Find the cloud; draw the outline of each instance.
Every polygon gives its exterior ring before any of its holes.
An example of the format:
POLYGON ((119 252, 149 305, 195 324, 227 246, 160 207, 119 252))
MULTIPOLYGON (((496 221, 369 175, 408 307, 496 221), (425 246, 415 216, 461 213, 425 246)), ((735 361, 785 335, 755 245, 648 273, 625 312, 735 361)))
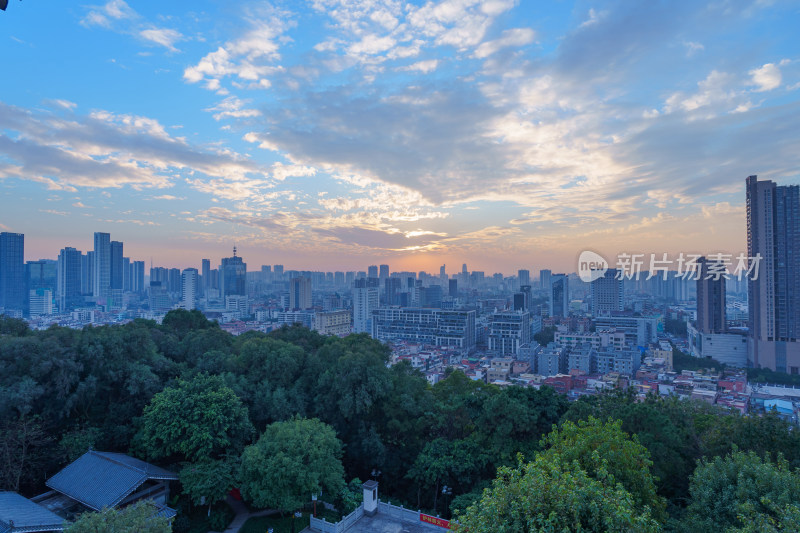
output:
POLYGON ((436 59, 432 59, 430 60, 425 60, 421 61, 402 67, 397 68, 398 71, 417 71, 426 74, 435 71, 440 61, 436 59))
POLYGON ((782 75, 780 69, 774 63, 767 63, 761 67, 750 71, 749 73, 752 77, 752 83, 757 86, 756 92, 760 92, 769 91, 779 87, 782 80, 782 75))
POLYGON ((248 109, 244 107, 251 101, 247 100, 242 100, 234 96, 229 96, 213 107, 204 110, 208 112, 214 112, 213 117, 215 120, 219 121, 225 118, 250 118, 260 116, 261 112, 255 109, 248 109))
POLYGON ((202 58, 198 63, 184 70, 184 80, 189 83, 195 83, 205 80, 209 89, 217 90, 222 80, 232 76, 249 83, 252 88, 264 88, 269 86, 269 81, 266 77, 283 70, 281 66, 276 64, 280 57, 278 40, 287 29, 295 25, 288 13, 271 8, 265 11, 252 14, 250 21, 251 28, 241 37, 227 42, 202 58))
POLYGON ((494 40, 481 43, 475 51, 474 56, 478 58, 485 58, 495 53, 503 48, 512 47, 520 47, 531 43, 535 40, 536 34, 531 28, 516 28, 503 31, 500 38, 494 40))
POLYGON ((51 189, 73 190, 78 187, 116 188, 126 186, 140 188, 169 186, 175 175, 182 172, 199 173, 214 177, 242 178, 251 173, 260 173, 260 167, 233 152, 208 150, 188 144, 185 140, 170 136, 159 122, 151 118, 132 115, 119 115, 104 111, 95 111, 88 115, 78 115, 63 109, 56 113, 46 110, 31 111, 0 103, 0 150, 0 155, 15 165, 14 177, 45 183, 51 189))
POLYGON ((174 29, 160 28, 149 28, 151 29, 140 30, 139 35, 145 40, 153 42, 166 48, 176 53, 179 50, 173 44, 183 38, 181 33, 174 29))
POLYGON ((174 44, 185 37, 178 31, 170 28, 161 28, 149 23, 123 0, 112 0, 101 6, 92 6, 87 14, 81 20, 81 24, 88 28, 96 26, 123 34, 133 36, 145 42, 161 46, 172 52, 178 51, 174 44))

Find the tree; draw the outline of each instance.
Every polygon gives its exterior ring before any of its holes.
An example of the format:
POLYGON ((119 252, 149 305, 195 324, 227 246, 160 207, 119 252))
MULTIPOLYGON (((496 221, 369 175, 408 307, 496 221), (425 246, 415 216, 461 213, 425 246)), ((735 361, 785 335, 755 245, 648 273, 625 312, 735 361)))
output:
POLYGON ((543 347, 554 341, 554 339, 556 328, 554 327, 545 327, 539 332, 534 335, 534 340, 543 347))
POLYGON ((656 494, 656 489, 650 471, 652 464, 648 450, 640 444, 635 436, 631 438, 622 429, 622 421, 603 422, 591 416, 588 421, 566 422, 559 428, 554 430, 542 440, 542 446, 547 449, 540 455, 546 460, 554 461, 559 460, 567 464, 575 463, 592 478, 600 480, 611 479, 618 483, 631 495, 635 508, 639 512, 647 512, 660 521, 665 518, 665 501, 656 494))
POLYGON ((333 428, 315 419, 294 418, 288 421, 274 423, 268 426, 257 442, 244 450, 241 461, 241 490, 244 497, 258 507, 277 509, 281 511, 294 511, 310 500, 312 493, 325 492, 334 497, 340 494, 344 486, 344 470, 341 463, 342 445, 333 428))
POLYGON ((168 519, 157 515, 159 509, 150 501, 144 500, 122 509, 106 509, 100 512, 90 512, 84 513, 71 525, 66 529, 66 533, 169 533, 173 530, 168 519))
POLYGON ((467 533, 522 533, 566 531, 628 533, 653 533, 661 531, 659 523, 651 517, 647 509, 643 512, 637 511, 634 498, 618 484, 602 465, 596 472, 597 479, 590 476, 575 463, 564 462, 557 456, 539 455, 532 463, 520 464, 515 468, 501 467, 491 489, 487 489, 478 503, 469 507, 456 526, 456 531, 467 533))
POLYGON ((217 460, 208 460, 192 464, 187 464, 180 470, 180 481, 183 488, 183 493, 188 496, 194 505, 201 505, 206 504, 210 507, 215 503, 226 499, 227 495, 236 484, 240 458, 227 456, 217 460))
POLYGON ((220 377, 200 374, 189 380, 178 380, 175 386, 169 387, 158 393, 144 409, 137 444, 147 457, 154 459, 173 457, 184 461, 197 462, 218 458, 224 453, 237 453, 251 437, 253 431, 246 408, 232 390, 226 386, 220 377))
POLYGON ((791 470, 787 462, 780 456, 776 462, 761 458, 753 452, 746 453, 736 451, 727 456, 701 461, 692 477, 690 488, 691 499, 684 522, 687 531, 724 531, 728 533, 751 531, 754 524, 762 525, 766 528, 757 531, 797 531, 800 515, 800 474, 795 470, 791 470))

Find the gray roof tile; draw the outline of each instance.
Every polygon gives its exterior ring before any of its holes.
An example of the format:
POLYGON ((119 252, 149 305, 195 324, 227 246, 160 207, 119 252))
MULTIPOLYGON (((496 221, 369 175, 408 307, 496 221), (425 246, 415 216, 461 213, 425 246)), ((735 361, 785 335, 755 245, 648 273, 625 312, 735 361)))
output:
POLYGON ((14 492, 0 492, 0 533, 47 532, 62 531, 64 520, 56 514, 24 497, 14 492))
POLYGON ((127 496, 148 480, 178 480, 178 475, 127 455, 117 453, 101 452, 91 450, 50 478, 46 483, 48 487, 62 493, 94 510, 100 510, 105 507, 111 508, 117 505, 127 496))

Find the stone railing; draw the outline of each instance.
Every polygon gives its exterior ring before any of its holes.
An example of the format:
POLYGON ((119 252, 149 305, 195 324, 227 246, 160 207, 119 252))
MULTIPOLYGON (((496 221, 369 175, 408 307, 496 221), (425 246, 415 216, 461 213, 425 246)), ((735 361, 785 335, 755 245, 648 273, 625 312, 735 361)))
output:
MULTIPOLYGON (((400 521, 419 524, 420 527, 440 532, 447 531, 447 529, 431 524, 420 521, 420 511, 404 508, 404 507, 378 501, 378 507, 377 511, 379 515, 383 515, 400 521)), ((327 522, 323 517, 322 519, 313 517, 310 518, 310 528, 315 531, 322 533, 345 533, 360 519, 364 516, 363 503, 357 509, 337 523, 327 522)))

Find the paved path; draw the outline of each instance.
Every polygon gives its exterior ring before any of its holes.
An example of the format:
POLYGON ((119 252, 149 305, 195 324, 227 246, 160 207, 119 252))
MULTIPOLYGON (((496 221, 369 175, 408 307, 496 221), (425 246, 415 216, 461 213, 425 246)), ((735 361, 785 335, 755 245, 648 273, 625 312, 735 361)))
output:
MULTIPOLYGON (((267 516, 279 512, 276 510, 264 510, 256 512, 252 512, 245 506, 243 502, 228 495, 226 501, 235 513, 235 517, 224 533, 238 533, 242 526, 246 523, 249 518, 256 517, 267 516)), ((208 532, 211 533, 217 533, 215 532, 208 532)))

